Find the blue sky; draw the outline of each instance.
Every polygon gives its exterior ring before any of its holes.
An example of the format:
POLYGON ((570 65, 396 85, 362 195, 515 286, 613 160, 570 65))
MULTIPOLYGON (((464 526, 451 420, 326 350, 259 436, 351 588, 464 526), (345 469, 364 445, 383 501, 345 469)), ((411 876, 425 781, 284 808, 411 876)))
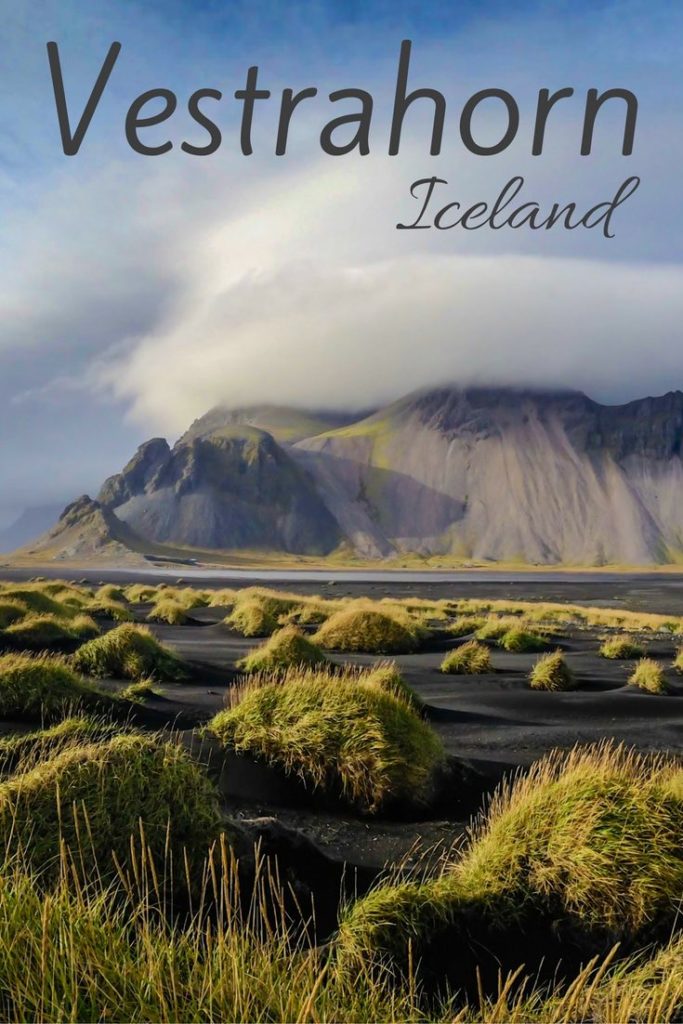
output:
MULTIPOLYGON (((579 387, 608 402, 683 387, 680 168, 683 162, 683 4, 672 1, 570 2, 216 3, 45 0, 6 5, 0 49, 0 213, 3 225, 0 260, 0 522, 27 504, 64 500, 96 486, 151 434, 174 435, 216 401, 238 404, 263 400, 314 406, 368 406, 420 385, 449 380, 579 387), (592 205, 609 197, 627 175, 639 174, 642 187, 616 217, 617 238, 608 241, 596 232, 396 232, 394 225, 412 214, 407 188, 415 178, 435 174, 448 180, 448 199, 490 202, 513 173, 526 176, 528 198, 592 205), (410 118, 399 157, 387 157, 388 124, 400 41, 413 39, 410 86, 439 88, 448 98, 446 141, 440 158, 428 156, 425 109, 410 118), (473 91, 492 86, 508 89, 520 104, 519 136, 504 154, 486 159, 466 153, 457 132, 460 107, 473 91), (110 42, 122 41, 121 55, 79 155, 66 159, 61 150, 45 50, 50 38, 60 45, 69 104, 82 107, 110 42), (375 103, 370 156, 326 157, 317 136, 331 113, 327 92, 350 86, 371 90, 375 103), (149 137, 173 137, 175 148, 166 157, 144 158, 129 150, 123 129, 126 110, 139 91, 162 85, 179 97, 178 114, 149 137), (590 158, 578 156, 583 96, 588 88, 631 88, 640 102, 634 155, 621 157, 619 110, 605 110, 590 158), (208 158, 189 157, 178 146, 196 130, 182 109, 190 93, 203 86, 225 93, 215 112, 225 139, 219 152, 208 158), (238 151, 239 107, 231 97, 253 63, 274 97, 256 110, 252 158, 238 151), (537 90, 570 85, 577 91, 551 122, 543 157, 529 157, 537 90), (296 113, 287 157, 273 157, 280 91, 311 85, 320 93, 296 113)), ((482 115, 481 131, 495 130, 492 111, 482 115)))

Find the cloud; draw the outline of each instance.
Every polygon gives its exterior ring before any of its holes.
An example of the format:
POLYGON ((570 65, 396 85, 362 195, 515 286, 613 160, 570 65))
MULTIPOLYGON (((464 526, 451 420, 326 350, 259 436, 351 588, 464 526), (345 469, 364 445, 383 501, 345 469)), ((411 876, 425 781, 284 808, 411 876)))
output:
MULTIPOLYGON (((0 249, 0 476, 3 498, 21 504, 95 487, 151 432, 177 433, 213 403, 273 401, 360 408, 443 379, 575 386, 614 402, 683 385, 680 357, 681 289, 679 168, 683 158, 683 136, 674 129, 681 103, 681 13, 670 9, 666 17, 642 0, 614 3, 521 5, 512 14, 502 2, 457 4, 446 19, 443 4, 363 4, 352 18, 346 5, 298 5, 291 32, 283 37, 281 4, 145 4, 94 0, 85 16, 76 0, 48 1, 38 21, 12 12, 0 50, 9 81, 0 121, 5 142, 0 178, 3 243, 0 249), (595 232, 397 232, 394 225, 416 213, 407 187, 416 178, 435 173, 448 180, 448 198, 490 201, 512 174, 526 176, 525 195, 542 203, 575 200, 584 207, 609 197, 628 173, 642 176, 641 190, 617 216, 617 239, 608 242, 595 232), (122 135, 126 107, 138 92, 158 84, 174 87, 182 103, 193 89, 206 85, 222 88, 223 148, 211 158, 191 158, 177 151, 158 159, 132 156, 122 135), (69 95, 82 103, 110 40, 123 39, 122 61, 80 155, 70 160, 61 157, 43 47, 51 35, 62 45, 69 95), (400 39, 414 38, 411 84, 442 88, 450 101, 444 155, 434 160, 426 154, 426 109, 412 111, 400 157, 387 157, 389 109, 400 39), (489 159, 469 156, 458 141, 458 109, 472 91, 492 84, 512 90, 523 111, 519 137, 504 155, 489 159), (317 139, 331 108, 325 92, 350 84, 370 88, 376 98, 370 157, 321 158, 317 139), (605 111, 592 158, 578 156, 582 97, 588 87, 635 89, 641 102, 635 156, 619 156, 619 111, 605 111), (233 92, 256 60, 275 95, 257 114, 254 158, 239 155, 233 92), (321 94, 298 113, 286 159, 272 156, 280 87, 318 84, 321 94), (529 157, 535 98, 540 87, 577 89, 549 129, 547 150, 541 158, 529 157)), ((180 110, 170 129, 178 142, 188 128, 180 110)))

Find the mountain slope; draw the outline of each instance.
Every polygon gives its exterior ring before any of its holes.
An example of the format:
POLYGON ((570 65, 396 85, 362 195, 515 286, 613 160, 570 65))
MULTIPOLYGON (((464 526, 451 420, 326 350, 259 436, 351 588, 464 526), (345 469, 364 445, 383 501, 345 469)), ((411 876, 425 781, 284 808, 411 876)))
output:
POLYGON ((287 552, 327 555, 342 539, 338 526, 307 475, 268 433, 252 427, 235 425, 207 438, 180 441, 172 450, 164 440, 156 439, 142 446, 120 475, 109 479, 100 491, 99 502, 116 514, 117 518, 146 540, 208 549, 243 548, 270 548, 287 552))
POLYGON ((438 389, 407 397, 361 422, 296 444, 301 464, 314 476, 330 507, 355 547, 368 555, 407 551, 509 561, 643 564, 676 558, 683 547, 683 467, 680 456, 683 431, 683 396, 679 392, 618 407, 601 406, 581 394, 488 389, 447 389, 438 389))
POLYGON ((447 387, 414 393, 365 418, 337 416, 321 417, 270 406, 234 411, 219 409, 198 420, 173 448, 157 437, 141 447, 122 472, 106 481, 94 506, 79 510, 92 520, 87 539, 81 526, 58 527, 50 541, 81 549, 113 543, 140 551, 153 544, 213 551, 255 550, 321 556, 343 549, 366 558, 383 558, 412 553, 449 558, 549 564, 650 564, 681 560, 683 553, 683 394, 678 392, 617 406, 603 406, 576 392, 447 387), (281 440, 262 427, 248 423, 247 418, 269 423, 281 440), (302 428, 314 430, 313 436, 299 437, 302 428))
POLYGON ((128 561, 131 552, 141 550, 143 545, 140 539, 109 510, 87 495, 83 495, 65 508, 55 525, 39 538, 23 548, 16 554, 66 560, 88 559, 102 557, 120 562, 128 561))

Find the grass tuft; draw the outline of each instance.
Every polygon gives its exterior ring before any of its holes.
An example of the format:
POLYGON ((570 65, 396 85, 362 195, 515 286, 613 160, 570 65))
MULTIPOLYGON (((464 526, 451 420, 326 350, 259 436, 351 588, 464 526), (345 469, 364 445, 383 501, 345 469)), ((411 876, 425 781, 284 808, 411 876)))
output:
POLYGON ((180 602, 172 598, 162 597, 158 602, 154 604, 151 610, 147 616, 148 621, 164 623, 171 625, 183 625, 187 624, 190 618, 186 606, 180 602))
POLYGON ((533 667, 529 676, 530 685, 532 689, 554 691, 568 691, 574 689, 576 685, 575 677, 569 668, 561 651, 558 650, 541 657, 533 667))
POLYGON ((209 842, 218 834, 220 819, 216 794, 207 777, 180 745, 158 737, 124 734, 103 742, 69 747, 20 775, 0 784, 0 841, 7 851, 11 841, 20 844, 30 865, 41 870, 58 870, 62 842, 78 855, 80 863, 113 867, 112 856, 121 864, 128 863, 131 853, 131 836, 140 833, 140 824, 144 827, 145 842, 152 855, 163 856, 165 850, 172 850, 181 858, 183 848, 205 852, 209 842))
POLYGON ((411 628, 404 622, 399 621, 392 615, 366 608, 356 608, 352 607, 335 613, 320 626, 313 638, 322 648, 341 651, 377 654, 389 654, 406 653, 416 650, 419 645, 420 635, 417 627, 411 628))
POLYGON ((32 656, 27 654, 7 654, 0 657, 0 715, 7 717, 43 717, 48 720, 63 716, 68 708, 79 705, 89 708, 104 708, 112 699, 81 678, 67 663, 63 658, 45 655, 32 656))
POLYGON ((338 962, 343 969, 381 964, 385 976, 395 968, 403 975, 411 963, 427 965, 439 957, 453 985, 475 984, 476 959, 440 957, 439 949, 468 949, 468 933, 476 920, 478 941, 484 947, 517 952, 518 963, 524 962, 524 932, 547 930, 549 945, 556 930, 584 949, 607 953, 616 941, 632 942, 657 933, 665 937, 676 918, 683 884, 683 859, 680 854, 680 833, 683 816, 683 773, 679 765, 659 759, 649 759, 606 744, 548 756, 534 765, 528 774, 500 788, 462 856, 447 859, 432 879, 382 885, 351 907, 342 922, 337 947, 338 962))
POLYGON ((276 672, 291 667, 323 664, 327 662, 327 658, 316 644, 309 639, 294 626, 286 626, 276 632, 262 645, 251 652, 237 663, 237 668, 245 672, 276 672))
POLYGON ((649 693, 661 695, 666 693, 668 689, 663 669, 655 660, 648 658, 640 658, 628 680, 629 684, 637 687, 649 693))
POLYGON ((123 624, 102 636, 92 640, 80 647, 73 657, 74 667, 85 674, 96 677, 122 678, 137 681, 147 678, 163 681, 179 681, 187 677, 187 671, 182 661, 173 652, 158 641, 147 627, 123 624))
POLYGON ((237 705, 216 715, 207 728, 227 748, 251 754, 300 777, 308 787, 341 797, 361 811, 372 813, 398 799, 420 800, 427 797, 434 769, 442 757, 441 743, 429 726, 405 703, 379 687, 337 678, 329 674, 311 672, 279 683, 265 683, 245 691, 237 705))
POLYGON ((515 627, 510 629, 502 635, 499 641, 500 646, 505 650, 512 653, 535 653, 543 651, 547 649, 548 644, 545 638, 537 634, 525 630, 519 627, 515 627))
POLYGON ((599 651, 600 656, 606 659, 613 660, 622 660, 640 658, 644 655, 644 648, 635 638, 626 635, 622 635, 606 639, 602 644, 599 651))
POLYGON ((442 661, 440 667, 441 673, 469 675, 490 673, 492 669, 490 650, 484 645, 475 640, 471 640, 448 652, 442 661))
POLYGON ((229 626, 245 637, 264 637, 272 635, 276 630, 278 625, 277 621, 273 615, 265 609, 263 605, 257 600, 238 602, 231 615, 225 620, 225 624, 229 626))

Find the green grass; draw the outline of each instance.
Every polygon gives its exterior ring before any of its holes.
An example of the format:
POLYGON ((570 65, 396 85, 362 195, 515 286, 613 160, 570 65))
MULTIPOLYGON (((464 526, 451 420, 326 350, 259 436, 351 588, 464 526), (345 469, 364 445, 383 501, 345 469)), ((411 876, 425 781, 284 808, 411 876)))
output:
POLYGON ((133 584, 124 589, 125 600, 130 603, 135 604, 143 604, 153 602, 156 598, 158 594, 158 590, 156 587, 142 584, 133 584))
POLYGON ((626 635, 622 635, 606 639, 602 644, 599 651, 601 657, 612 660, 616 660, 640 658, 644 655, 644 647, 634 638, 626 635))
POLYGON ((294 666, 315 665, 324 664, 327 660, 321 649, 294 626, 286 626, 276 632, 261 646, 253 650, 245 657, 237 662, 237 668, 245 672, 277 672, 294 666))
POLYGON ((112 584, 107 584, 99 587, 93 598, 98 601, 109 602, 122 603, 127 600, 125 589, 112 584))
POLYGON ((667 1024, 679 1019, 683 1001, 681 940, 615 965, 613 955, 587 965, 568 988, 535 986, 533 979, 502 977, 500 995, 475 999, 464 1008, 454 996, 423 1002, 413 976, 402 986, 379 985, 364 964, 349 978, 331 968, 327 947, 311 947, 273 927, 263 904, 284 905, 284 896, 262 866, 247 913, 235 907, 236 872, 227 852, 213 858, 220 904, 226 908, 210 932, 199 918, 185 928, 159 920, 152 893, 132 899, 120 886, 93 882, 87 889, 64 877, 47 893, 36 884, 29 871, 16 866, 5 873, 0 908, 0 1015, 4 1020, 44 1022, 125 1020, 138 1024, 151 1021, 318 1022, 360 1022, 433 1024, 568 1024, 637 1021, 641 1024, 667 1024))
POLYGON ((0 848, 8 851, 15 842, 23 849, 30 866, 55 873, 60 862, 60 838, 87 865, 96 863, 111 871, 115 857, 121 865, 128 863, 131 853, 130 838, 144 828, 145 842, 153 856, 163 857, 166 848, 180 856, 184 847, 193 853, 204 853, 210 841, 218 835, 220 820, 217 797, 211 782, 180 745, 158 737, 129 734, 100 742, 71 746, 17 776, 0 783, 0 848))
POLYGON ((151 610, 147 616, 148 621, 164 623, 171 625, 183 625, 187 624, 190 618, 186 606, 178 601, 171 598, 162 597, 158 602, 154 604, 151 610))
POLYGON ((391 694, 397 699, 405 703, 411 708, 419 713, 423 711, 424 703, 411 687, 407 684, 396 664, 392 662, 382 662, 368 670, 362 670, 358 675, 358 681, 364 684, 377 687, 391 694))
POLYGON ((225 620, 225 624, 246 637, 264 637, 269 636, 276 631, 278 624, 276 618, 257 600, 238 602, 230 616, 225 620))
POLYGON ((447 674, 459 674, 468 675, 488 673, 492 671, 491 657, 489 649, 484 645, 475 640, 471 640, 448 652, 443 659, 440 666, 440 672, 447 674))
POLYGON ((7 717, 42 717, 48 720, 64 716, 69 708, 76 706, 103 710, 112 700, 79 676, 63 658, 45 655, 6 654, 0 657, 0 715, 7 717))
POLYGON ((542 656, 534 665, 529 676, 529 682, 532 689, 552 691, 566 691, 574 689, 576 685, 575 677, 569 668, 561 651, 560 650, 542 656))
POLYGON ((112 723, 101 717, 79 715, 66 718, 54 725, 26 733, 0 738, 0 771, 6 773, 34 766, 52 756, 65 747, 111 738, 121 733, 121 726, 117 723, 112 723))
POLYGON ((187 669, 177 655, 158 641, 147 627, 123 624, 81 646, 73 657, 73 665, 78 671, 90 676, 130 679, 136 681, 147 678, 159 681, 179 681, 187 677, 187 669))
MULTIPOLYGON (((520 962, 524 961, 524 930, 562 927, 590 951, 607 953, 616 941, 630 942, 656 934, 667 936, 678 912, 683 875, 680 840, 683 823, 683 773, 677 763, 649 759, 605 745, 546 757, 525 776, 500 789, 474 833, 469 848, 458 858, 444 861, 432 879, 382 885, 351 907, 341 925, 337 951, 340 969, 351 972, 373 963, 405 973, 410 963, 429 963, 438 946, 456 949, 465 942, 472 922, 477 921, 477 934, 484 945, 509 938, 518 945, 520 962)), ((457 957, 453 962, 454 977, 462 984, 475 980, 459 974, 457 957)))
POLYGON ((110 599, 97 597, 86 604, 85 609, 89 614, 111 619, 119 623, 130 622, 134 620, 134 616, 128 606, 121 601, 117 601, 110 599))
POLYGON ((46 649, 55 644, 74 639, 74 635, 70 627, 70 621, 51 614, 29 614, 4 630, 1 635, 3 643, 19 649, 46 649))
POLYGON ((3 602, 8 601, 18 602, 26 608, 28 612, 38 615, 51 615, 66 618, 73 617, 74 609, 70 606, 52 597, 41 589, 28 585, 24 587, 5 587, 0 592, 0 598, 3 602))
POLYGON ((683 649, 677 650, 677 652, 674 660, 672 664, 673 669, 679 674, 683 674, 683 649))
POLYGON ((520 624, 519 620, 511 616, 499 617, 493 616, 489 616, 475 634, 476 639, 484 641, 499 641, 508 631, 519 628, 520 624))
POLYGON ((136 703, 143 703, 149 697, 155 696, 156 693, 154 681, 147 679, 143 679, 138 682, 132 683, 118 692, 118 696, 123 699, 136 703))
POLYGON ((0 592, 0 630, 3 630, 12 625, 21 619, 27 614, 28 610, 27 606, 16 600, 3 600, 0 592))
POLYGON ((629 684, 649 693, 660 695, 665 694, 668 690, 663 668, 654 660, 649 658, 640 658, 628 680, 629 684))
POLYGON ((304 674, 301 679, 291 678, 279 683, 263 683, 245 691, 237 705, 216 715, 207 728, 227 748, 251 754, 302 778, 307 786, 340 795, 359 810, 371 813, 398 799, 419 800, 427 796, 434 769, 442 757, 441 743, 431 729, 412 709, 379 686, 367 685, 321 673, 304 674))
POLYGON ((392 615, 366 608, 351 607, 335 613, 321 625, 313 638, 315 642, 325 649, 349 652, 360 652, 374 654, 388 654, 407 653, 418 649, 421 637, 417 628, 412 628, 404 622, 399 621, 392 615))
POLYGON ((448 626, 447 632, 451 635, 457 638, 477 633, 485 624, 484 618, 480 617, 463 616, 458 618, 448 626))
POLYGON ((502 635, 499 641, 499 645, 505 650, 512 653, 534 653, 546 650, 548 645, 545 638, 535 633, 530 632, 518 627, 510 629, 502 635))

